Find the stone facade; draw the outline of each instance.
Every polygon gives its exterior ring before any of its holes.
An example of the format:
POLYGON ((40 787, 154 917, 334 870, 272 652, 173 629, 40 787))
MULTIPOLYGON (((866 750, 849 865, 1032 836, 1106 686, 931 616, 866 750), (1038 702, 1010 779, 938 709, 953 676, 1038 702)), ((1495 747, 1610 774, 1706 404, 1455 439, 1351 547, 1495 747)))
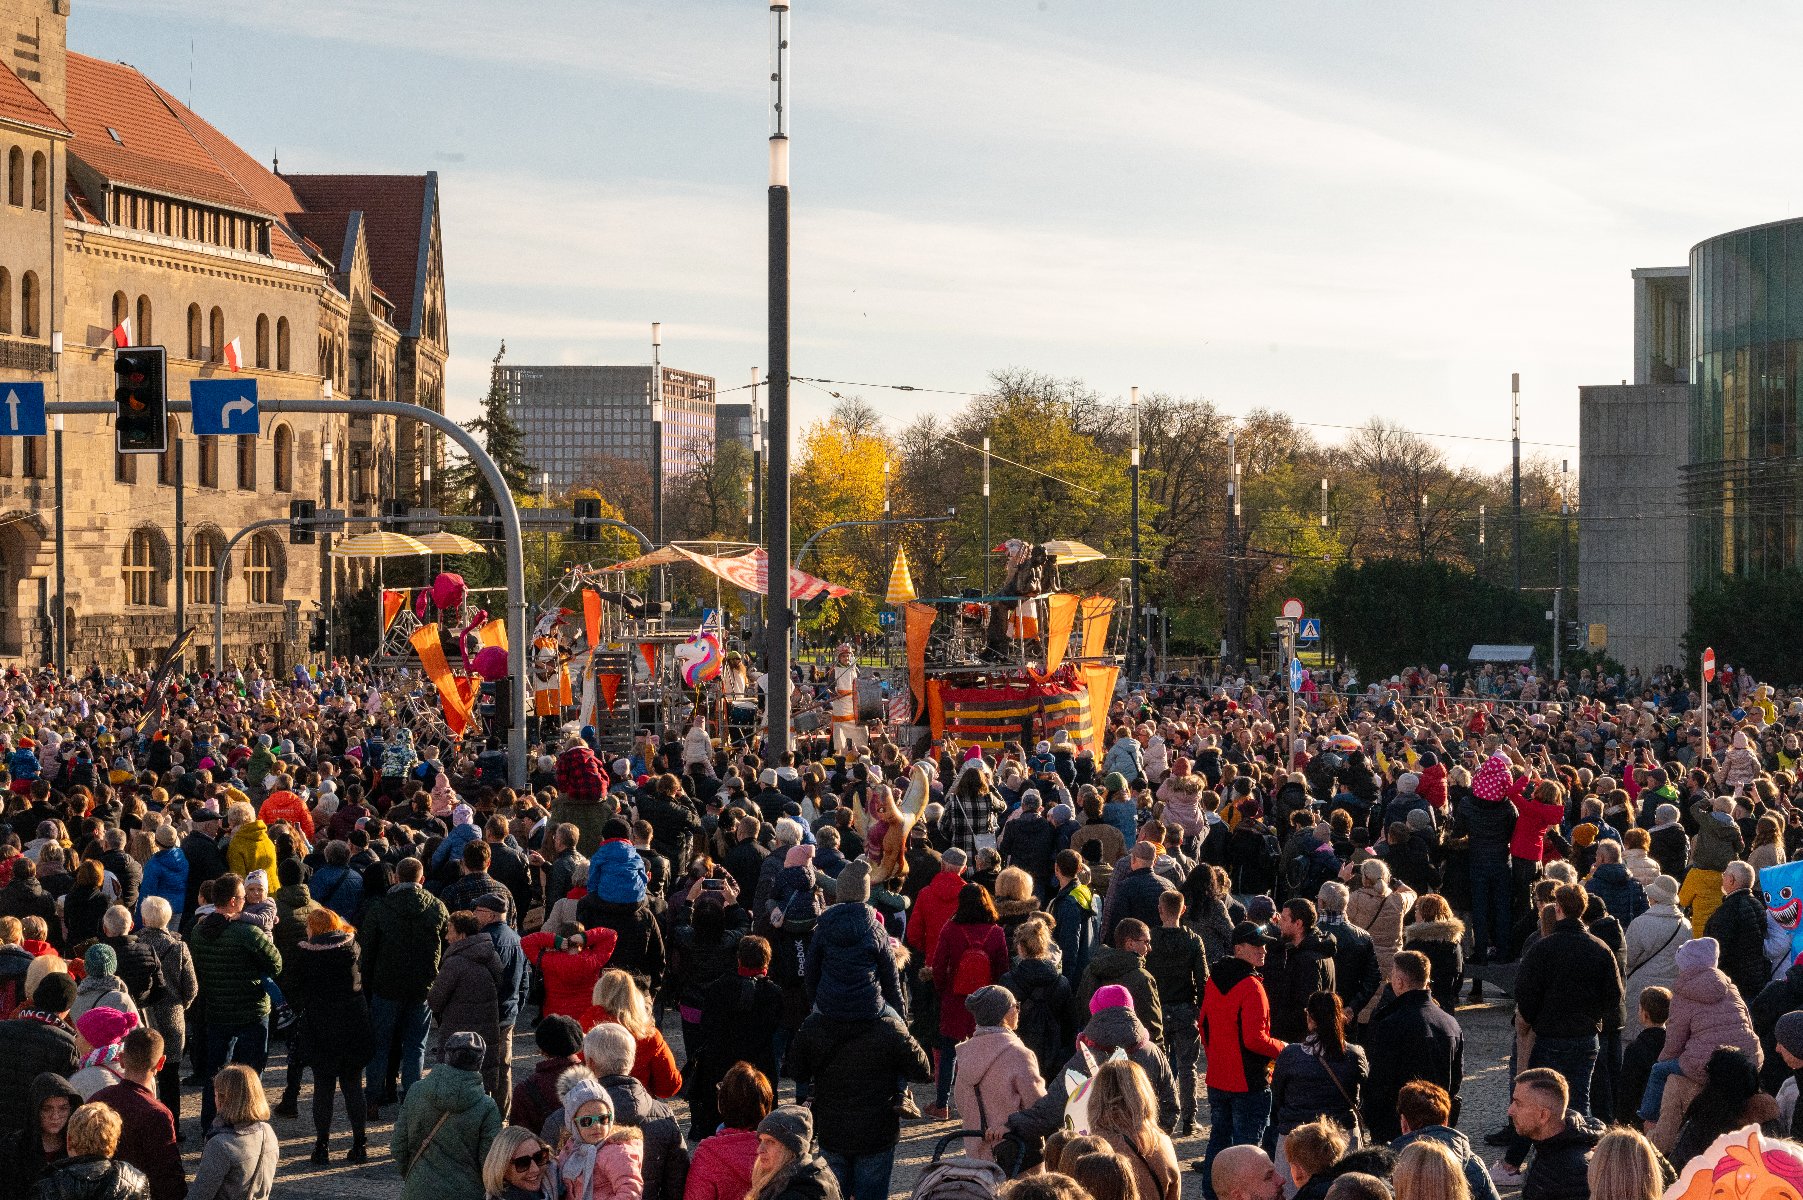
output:
MULTIPOLYGON (((265 400, 343 396, 414 403, 442 412, 447 335, 436 176, 285 176, 258 163, 135 69, 67 52, 67 0, 0 0, 0 47, 15 48, 0 75, 0 382, 41 379, 54 399, 111 399, 116 331, 129 327, 131 344, 166 346, 170 399, 187 399, 189 381, 229 375, 228 346, 265 400)), ((172 454, 119 456, 110 417, 69 416, 61 433, 64 603, 71 667, 151 662, 176 633, 178 597, 202 664, 211 658, 214 571, 229 538, 250 522, 284 515, 300 497, 370 517, 387 498, 422 499, 424 468, 438 463, 442 448, 412 423, 391 418, 266 414, 259 437, 196 438, 186 417, 171 418, 172 454), (325 446, 332 446, 332 495, 324 493, 325 446), (185 512, 179 554, 175 526, 177 490, 185 512)), ((42 661, 52 654, 57 585, 55 439, 0 438, 0 659, 42 661)), ((304 657, 307 620, 317 612, 327 561, 341 590, 367 580, 370 564, 326 559, 323 546, 292 546, 279 529, 238 542, 224 573, 227 654, 284 668, 304 657)))

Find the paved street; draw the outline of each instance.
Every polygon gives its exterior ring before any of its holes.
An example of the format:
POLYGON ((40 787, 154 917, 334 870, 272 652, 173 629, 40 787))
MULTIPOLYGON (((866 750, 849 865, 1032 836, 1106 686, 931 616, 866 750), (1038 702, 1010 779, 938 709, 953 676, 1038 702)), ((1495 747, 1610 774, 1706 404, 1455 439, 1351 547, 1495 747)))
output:
MULTIPOLYGON (((303 1092, 300 1120, 275 1120, 283 1148, 283 1163, 275 1188, 276 1196, 387 1200, 400 1195, 401 1178, 387 1151, 391 1125, 386 1119, 371 1130, 372 1162, 359 1169, 341 1164, 351 1138, 340 1107, 332 1144, 333 1166, 318 1168, 307 1162, 313 1139, 308 1090, 303 1092)), ((1508 1004, 1467 1005, 1458 1012, 1468 1037, 1462 1127, 1475 1142, 1500 1125, 1507 1104, 1508 1004)), ((935 1139, 952 1128, 949 1123, 915 1122, 901 1146, 892 1194, 905 1196, 930 1155, 935 1139)), ((279 1052, 265 1073, 266 1085, 276 1094, 285 1075, 285 1061, 279 1052)), ((1196 1135, 1178 1145, 1179 1158, 1186 1162, 1201 1155, 1205 1137, 1196 1135)), ((198 1118, 198 1096, 185 1095, 184 1128, 192 1130, 198 1118)), ((1201 1196, 1200 1177, 1186 1171, 1184 1197, 1201 1196)), ((523 1032, 515 1038, 516 1055, 534 1049, 529 1033, 523 1032)), ((535 1056, 515 1060, 516 1077, 531 1069, 535 1056)), ((680 1033, 673 1019, 664 1032, 678 1050, 680 1033)), ((931 1087, 916 1088, 916 1098, 924 1108, 931 1100, 931 1087)), ((677 1108, 686 1126, 686 1106, 677 1101, 677 1108)), ((1485 1147, 1486 1158, 1498 1153, 1485 1147)), ((385 1110, 389 1118, 397 1109, 385 1110)))

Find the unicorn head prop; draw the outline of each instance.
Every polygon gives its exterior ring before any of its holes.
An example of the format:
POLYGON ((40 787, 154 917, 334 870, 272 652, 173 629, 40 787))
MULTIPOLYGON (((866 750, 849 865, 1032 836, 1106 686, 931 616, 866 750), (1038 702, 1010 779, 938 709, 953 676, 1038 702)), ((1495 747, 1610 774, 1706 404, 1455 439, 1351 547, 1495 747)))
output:
POLYGON ((722 663, 722 651, 719 636, 715 631, 703 629, 675 647, 675 654, 685 687, 696 688, 701 684, 718 676, 722 663))

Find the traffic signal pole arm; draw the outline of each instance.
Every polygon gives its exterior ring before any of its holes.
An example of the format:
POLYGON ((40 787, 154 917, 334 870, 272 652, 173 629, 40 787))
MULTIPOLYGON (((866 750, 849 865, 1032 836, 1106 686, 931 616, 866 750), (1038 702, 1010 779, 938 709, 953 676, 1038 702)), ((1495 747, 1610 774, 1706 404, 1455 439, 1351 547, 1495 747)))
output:
MULTIPOLYGON (((269 400, 259 404, 264 412, 409 418, 435 428, 463 450, 481 472, 492 493, 501 522, 506 551, 506 583, 508 595, 509 672, 513 679, 507 756, 510 786, 525 788, 529 779, 526 733, 527 699, 531 691, 526 648, 530 630, 525 594, 524 567, 519 510, 501 472, 477 440, 449 417, 417 405, 337 398, 269 400)), ((73 415, 115 415, 118 407, 115 401, 57 401, 46 404, 47 413, 73 415)), ((190 412, 191 401, 170 399, 166 408, 172 412, 190 412)))

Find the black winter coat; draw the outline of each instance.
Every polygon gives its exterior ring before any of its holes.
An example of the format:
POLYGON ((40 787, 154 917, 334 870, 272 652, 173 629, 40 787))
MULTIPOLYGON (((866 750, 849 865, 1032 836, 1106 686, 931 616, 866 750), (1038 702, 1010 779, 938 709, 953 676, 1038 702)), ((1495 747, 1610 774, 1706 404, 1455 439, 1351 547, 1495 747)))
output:
POLYGON ((225 874, 228 868, 223 851, 218 841, 202 832, 193 832, 183 839, 182 849, 189 865, 183 912, 192 918, 198 907, 198 895, 201 884, 225 874))
POLYGON ((1285 1042, 1299 1041, 1308 1036, 1306 1002, 1316 991, 1335 991, 1335 943, 1318 930, 1310 930, 1295 947, 1285 946, 1271 951, 1261 973, 1269 1001, 1271 1036, 1285 1042))
POLYGON ((1775 1029, 1777 1021, 1786 1014, 1803 1008, 1803 958, 1792 963, 1785 975, 1772 979, 1748 1005, 1754 1029, 1760 1040, 1765 1055, 1760 1075, 1761 1089, 1774 1095, 1791 1071, 1776 1052, 1775 1029))
POLYGON ((1764 954, 1764 938, 1766 930, 1766 908, 1750 889, 1742 889, 1726 896, 1706 924, 1703 935, 1716 939, 1720 946, 1719 967, 1734 983, 1744 999, 1749 1000, 1758 996, 1770 977, 1770 965, 1764 954))
POLYGON ((42 1200, 149 1200, 150 1192, 149 1182, 144 1173, 128 1163, 99 1156, 84 1156, 66 1160, 57 1166, 41 1184, 38 1193, 42 1200))
POLYGON ((1449 1125, 1456 1125, 1463 1072, 1463 1035, 1456 1019, 1436 1005, 1427 990, 1415 990, 1394 998, 1377 1008, 1365 1039, 1370 1052, 1370 1079, 1362 1104, 1368 1127, 1376 1139, 1387 1143, 1401 1134, 1395 1102, 1403 1084, 1423 1079, 1442 1087, 1453 1098, 1454 1110, 1449 1125))
POLYGON ((28 1009, 20 1017, 0 1023, 0 1134, 26 1129, 32 1115, 28 1111, 31 1084, 40 1073, 48 1071, 68 1078, 78 1067, 74 1029, 58 1017, 28 1009))
POLYGON ((1510 843, 1518 816, 1515 806, 1511 801, 1489 801, 1467 794, 1458 801, 1453 814, 1453 838, 1466 837, 1471 866, 1507 866, 1510 858, 1510 843))
POLYGON ((369 994, 389 1000, 408 1002, 423 1001, 439 969, 449 914, 440 901, 419 885, 398 884, 371 905, 357 936, 362 950, 361 969, 369 994))
POLYGON ((368 1062, 375 1048, 368 1007, 362 991, 358 946, 349 931, 306 938, 285 961, 284 992, 299 1016, 299 1038, 306 1062, 334 1064, 342 1069, 357 1069, 368 1062))
POLYGON ((135 1004, 142 1010, 163 1000, 168 995, 160 960, 154 948, 131 934, 119 937, 101 938, 102 943, 114 949, 117 959, 116 974, 125 984, 135 1004))
POLYGON ((1145 960, 1146 969, 1152 976, 1159 995, 1161 1008, 1168 1013, 1181 1004, 1199 1010, 1203 988, 1207 979, 1207 950, 1201 937, 1191 928, 1181 924, 1174 927, 1156 926, 1151 929, 1151 944, 1145 960))
POLYGON ((1002 828, 998 848, 1006 864, 1019 867, 1044 885, 1053 879, 1053 861, 1056 855, 1058 830, 1043 816, 1023 814, 1010 819, 1002 828))
POLYGON ((1034 1054, 1042 1077, 1048 1079, 1070 1058, 1074 1047, 1075 1025, 1072 1016, 1070 983, 1049 959, 1022 959, 999 982, 1016 996, 1020 1011, 1016 1033, 1034 1054))
POLYGON ((1540 1036, 1579 1037, 1600 1032, 1622 1005, 1623 982, 1615 953, 1574 918, 1561 919, 1550 936, 1540 939, 1523 955, 1516 979, 1517 1010, 1540 1036))
POLYGON ((1312 1036, 1304 1041, 1290 1043, 1276 1059, 1272 1077, 1272 1117, 1270 1131, 1279 1140, 1298 1126, 1322 1116, 1330 1117, 1347 1130, 1353 1127, 1352 1113, 1346 1097, 1357 1103, 1370 1071, 1364 1048, 1348 1045, 1339 1059, 1322 1058, 1318 1040, 1312 1036))
POLYGON ((740 977, 735 968, 709 985, 698 999, 701 1012, 699 1043, 685 1069, 685 1077, 693 1081, 690 1088, 690 1137, 697 1140, 711 1136, 719 1123, 716 1087, 736 1062, 745 1061, 773 1080, 779 1076, 773 1041, 782 1024, 784 1008, 781 989, 766 977, 740 977))
POLYGON ((647 905, 606 902, 591 893, 578 902, 577 919, 587 929, 602 927, 613 929, 617 936, 616 948, 608 965, 634 974, 653 991, 661 987, 666 968, 666 953, 661 928, 647 905))
POLYGON ((15 878, 0 890, 0 916, 11 916, 21 920, 34 914, 44 919, 48 928, 55 933, 59 927, 55 897, 46 892, 35 877, 30 879, 15 878))
POLYGON ((1105 927, 1101 931, 1101 940, 1113 945, 1115 927, 1124 919, 1137 918, 1152 930, 1160 925, 1159 898, 1164 892, 1176 890, 1173 884, 1150 867, 1114 872, 1105 901, 1105 927))
POLYGON ((924 1082, 932 1077, 932 1063, 898 1018, 887 1016, 866 1022, 831 1022, 812 1015, 801 1024, 789 1046, 783 1072, 796 1082, 811 1081, 816 1136, 822 1148, 850 1156, 877 1153, 893 1148, 900 1139, 900 1120, 894 1106, 898 1080, 924 1082))
POLYGON ((1521 1200, 1589 1200, 1588 1172, 1589 1156, 1606 1128, 1603 1124, 1581 1114, 1568 1110, 1565 1117, 1565 1127, 1551 1138, 1533 1143, 1534 1155, 1522 1182, 1521 1200))
POLYGON ((1374 944, 1368 933, 1339 916, 1323 919, 1316 930, 1334 940, 1335 987, 1348 1014, 1360 1013, 1383 986, 1374 944))

